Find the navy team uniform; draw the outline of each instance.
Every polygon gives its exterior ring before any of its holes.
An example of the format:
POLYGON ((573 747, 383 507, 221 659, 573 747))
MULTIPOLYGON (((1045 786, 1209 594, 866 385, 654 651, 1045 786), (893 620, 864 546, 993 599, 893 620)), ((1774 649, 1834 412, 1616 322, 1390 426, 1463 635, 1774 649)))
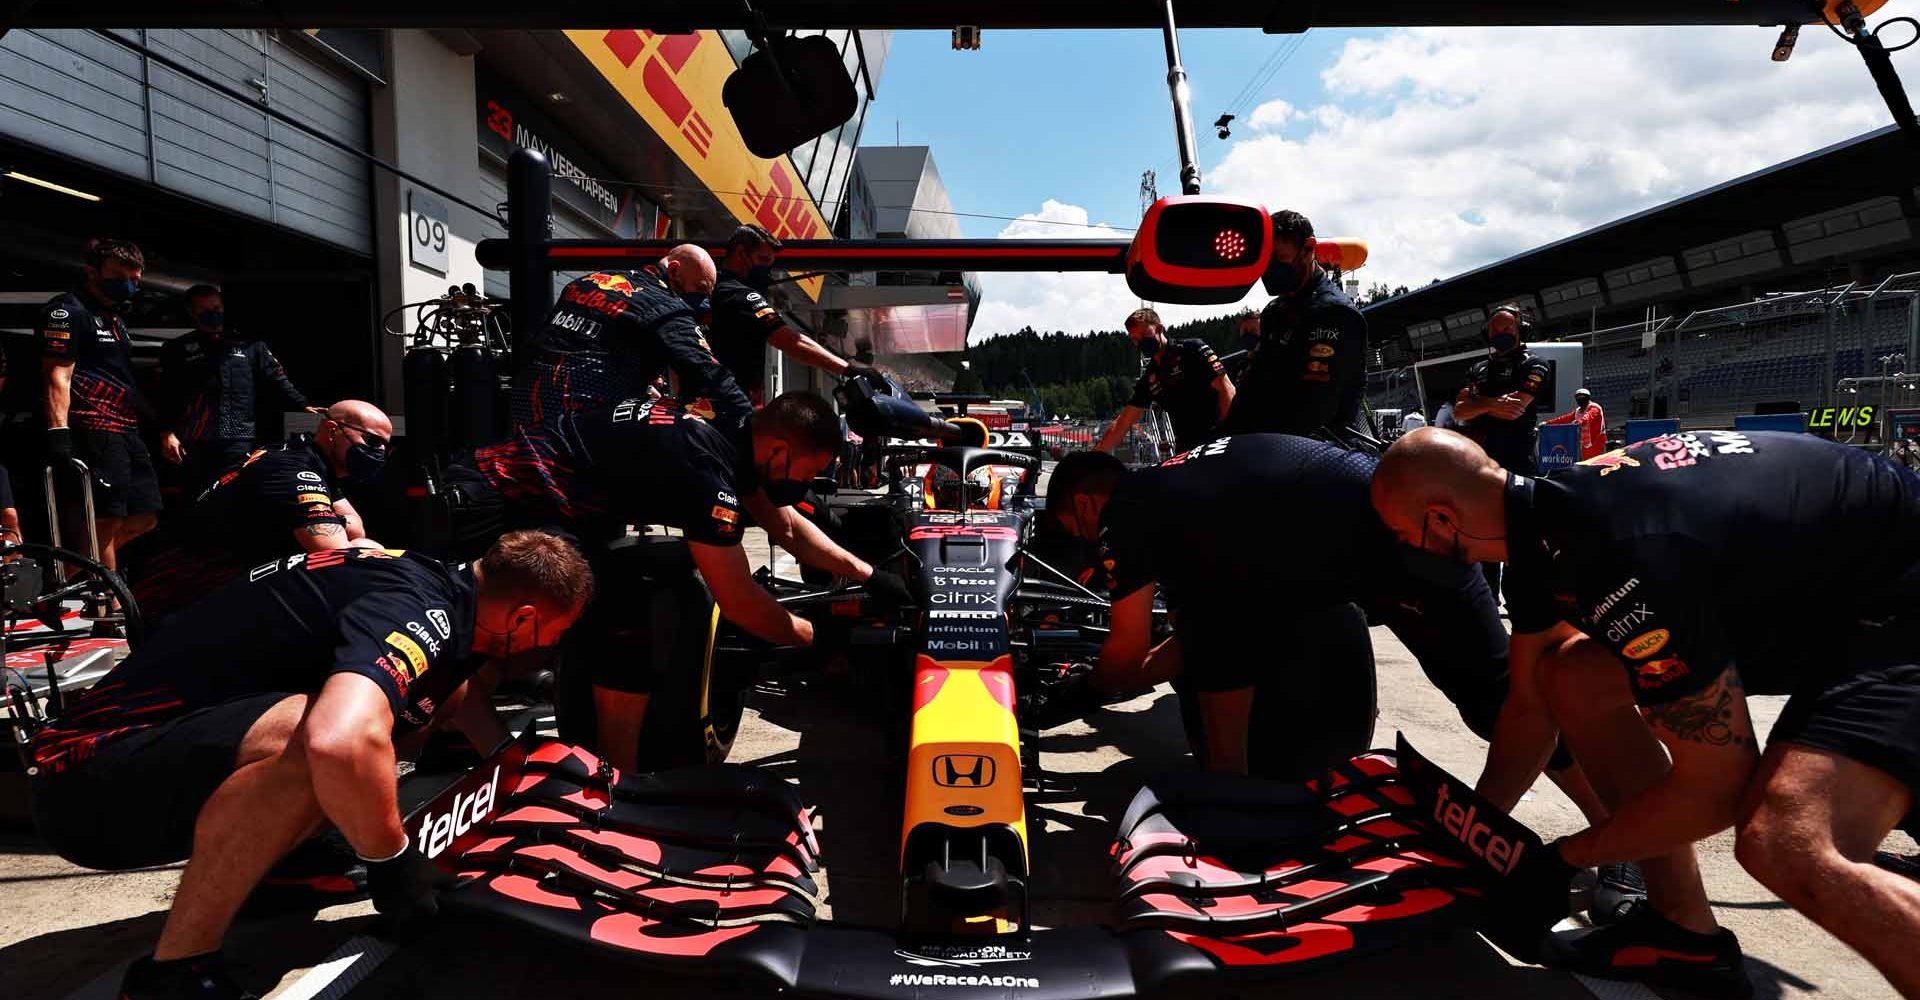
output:
POLYGON ((1593 458, 1546 479, 1513 478, 1507 498, 1510 543, 1509 608, 1516 633, 1541 632, 1565 620, 1616 651, 1639 705, 1660 705, 1698 693, 1733 667, 1748 694, 1791 694, 1770 738, 1827 750, 1880 769, 1920 793, 1920 554, 1920 476, 1874 454, 1797 433, 1703 431, 1653 439, 1593 458))
POLYGON ((234 335, 196 330, 164 344, 159 358, 166 427, 178 435, 186 451, 180 483, 190 499, 226 469, 244 460, 261 438, 259 428, 264 388, 286 408, 300 410, 310 405, 264 342, 234 335))
POLYGON ((31 802, 41 836, 63 857, 85 867, 110 870, 169 863, 190 855, 195 821, 206 800, 232 774, 244 734, 272 707, 289 696, 316 693, 334 673, 366 676, 385 693, 399 733, 417 730, 471 674, 475 585, 470 568, 393 550, 349 549, 293 557, 260 566, 183 614, 175 626, 153 635, 93 688, 75 697, 56 725, 36 735, 29 750, 37 767, 31 802))
POLYGON ((301 551, 295 530, 316 525, 345 526, 346 520, 332 505, 345 495, 334 481, 330 463, 309 441, 254 451, 219 476, 187 510, 169 520, 133 583, 137 604, 149 622, 162 620, 189 606, 229 579, 266 560, 301 551))
POLYGON ((639 270, 593 273, 567 284, 543 327, 531 337, 526 358, 513 380, 511 404, 515 426, 538 424, 643 395, 670 370, 680 379, 683 400, 706 399, 722 421, 740 420, 752 407, 727 368, 716 358, 689 305, 670 289, 663 271, 651 266, 639 270))
POLYGON ((1273 777, 1312 777, 1325 763, 1366 749, 1375 715, 1374 673, 1367 621, 1391 627, 1475 732, 1489 737, 1507 688, 1507 637, 1485 583, 1467 566, 1443 586, 1381 569, 1401 564, 1395 539, 1373 512, 1368 495, 1375 459, 1336 446, 1293 436, 1252 433, 1219 440, 1121 479, 1102 514, 1102 537, 1115 600, 1157 581, 1173 613, 1184 665, 1180 686, 1207 693, 1257 687, 1249 756, 1273 777))
POLYGON ((1467 384, 1481 397, 1496 398, 1515 393, 1535 394, 1536 398, 1521 417, 1511 420, 1502 419, 1490 413, 1478 416, 1466 423, 1466 431, 1503 469, 1532 476, 1537 470, 1536 429, 1539 409, 1544 402, 1536 397, 1550 374, 1547 364, 1522 347, 1508 353, 1492 356, 1473 365, 1467 372, 1467 384))
POLYGON ((721 271, 712 294, 712 320, 709 331, 715 356, 730 370, 736 382, 756 407, 764 404, 764 377, 768 340, 786 324, 779 312, 763 293, 754 289, 729 272, 721 271))
POLYGON ((739 496, 757 485, 750 467, 751 447, 744 430, 734 436, 664 400, 633 399, 594 411, 572 414, 545 425, 523 426, 508 440, 476 449, 452 462, 446 477, 454 489, 456 549, 482 549, 502 532, 521 527, 562 526, 583 539, 603 538, 630 524, 662 524, 682 529, 688 541, 715 546, 738 545, 744 515, 739 496))
POLYGON ((130 341, 122 318, 115 312, 90 308, 77 293, 65 293, 50 300, 41 310, 38 327, 42 358, 72 365, 68 425, 73 432, 76 456, 86 462, 94 482, 96 517, 117 518, 159 510, 162 505, 154 465, 138 430, 138 394, 132 374, 130 341))
POLYGON ((1225 369, 1211 347, 1202 340, 1190 338, 1168 342, 1159 355, 1150 361, 1137 383, 1127 405, 1141 409, 1158 404, 1173 424, 1176 451, 1186 451, 1210 440, 1219 421, 1218 400, 1212 383, 1225 374, 1225 369))
POLYGON ((1344 435, 1353 431, 1370 435, 1362 411, 1367 333, 1366 320, 1331 275, 1319 268, 1298 292, 1274 299, 1261 313, 1260 335, 1222 433, 1280 433, 1304 436, 1344 435))
MULTIPOLYGON (((556 528, 579 538, 601 584, 579 622, 563 640, 562 659, 587 665, 584 671, 561 670, 563 683, 584 689, 583 680, 614 691, 649 694, 661 683, 650 658, 633 652, 677 640, 648 616, 662 589, 692 586, 692 564, 684 546, 620 547, 610 545, 629 524, 670 526, 681 530, 686 542, 723 547, 738 546, 747 518, 739 498, 758 487, 748 429, 743 422, 732 435, 664 400, 636 399, 540 425, 521 427, 512 438, 456 458, 447 471, 452 552, 463 555, 483 549, 502 532, 524 527, 556 528)), ((587 729, 575 729, 575 716, 563 709, 570 737, 591 743, 587 729)), ((580 725, 591 725, 587 713, 578 717, 580 725)))

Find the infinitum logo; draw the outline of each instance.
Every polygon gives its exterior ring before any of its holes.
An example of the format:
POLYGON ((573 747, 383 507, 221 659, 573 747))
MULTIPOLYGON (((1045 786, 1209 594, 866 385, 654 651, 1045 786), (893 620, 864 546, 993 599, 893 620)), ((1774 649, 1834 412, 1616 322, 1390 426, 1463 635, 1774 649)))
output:
POLYGON ((1463 843, 1476 855, 1482 858, 1498 873, 1510 874, 1518 862, 1526 845, 1522 842, 1495 835, 1488 824, 1476 822, 1477 805, 1464 806, 1456 802, 1449 802, 1449 785, 1443 781, 1439 786, 1433 817, 1448 833, 1463 843))

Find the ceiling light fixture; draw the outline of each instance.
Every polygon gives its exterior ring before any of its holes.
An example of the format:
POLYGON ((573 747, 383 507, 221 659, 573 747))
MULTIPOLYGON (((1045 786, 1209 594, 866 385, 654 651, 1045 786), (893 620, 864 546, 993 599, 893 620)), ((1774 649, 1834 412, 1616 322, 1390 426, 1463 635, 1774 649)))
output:
POLYGON ((15 171, 9 170, 0 176, 20 181, 91 202, 98 202, 102 200, 100 196, 89 193, 15 171))

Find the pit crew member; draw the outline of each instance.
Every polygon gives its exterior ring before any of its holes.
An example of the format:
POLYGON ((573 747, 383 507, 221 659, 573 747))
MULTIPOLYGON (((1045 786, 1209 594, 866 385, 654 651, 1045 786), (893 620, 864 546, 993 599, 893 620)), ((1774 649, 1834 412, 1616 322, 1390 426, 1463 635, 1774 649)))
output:
POLYGON ((33 812, 42 837, 63 857, 85 867, 116 871, 189 859, 154 951, 128 968, 119 995, 129 1000, 180 997, 220 1000, 244 995, 223 970, 219 945, 238 908, 271 865, 325 822, 334 825, 366 864, 375 907, 402 932, 436 913, 437 870, 403 827, 396 801, 394 738, 439 717, 452 721, 484 755, 507 736, 484 697, 466 697, 479 662, 553 645, 578 616, 592 589, 591 571, 573 547, 553 535, 520 531, 501 538, 476 564, 453 566, 413 553, 364 548, 307 554, 269 563, 219 589, 133 653, 34 739, 33 812))
POLYGON ((1171 679, 1196 693, 1205 746, 1195 753, 1212 770, 1261 773, 1280 778, 1311 777, 1331 758, 1343 758, 1368 747, 1376 711, 1368 619, 1392 627, 1475 731, 1489 735, 1506 694, 1506 636, 1483 582, 1464 568, 1431 583, 1380 570, 1400 562, 1394 539, 1366 505, 1373 458, 1326 443, 1291 436, 1255 434, 1220 439, 1152 468, 1128 472, 1117 459, 1095 451, 1068 455, 1052 473, 1047 510, 1076 538, 1101 542, 1114 600, 1111 631, 1091 679, 1098 689, 1134 692, 1171 679), (1153 599, 1162 588, 1175 618, 1173 637, 1151 645, 1153 599), (1280 713, 1312 705, 1297 718, 1280 713))
POLYGON ((192 331, 163 345, 159 363, 159 389, 164 433, 161 441, 162 457, 181 468, 178 486, 182 500, 190 502, 220 473, 244 460, 261 439, 257 425, 262 405, 270 402, 294 409, 316 412, 266 344, 227 329, 222 291, 214 285, 202 284, 190 288, 183 299, 192 331))
POLYGON ((1537 421, 1536 396, 1549 376, 1548 366, 1528 351, 1523 338, 1529 329, 1517 306, 1503 306, 1495 310, 1486 323, 1489 357, 1469 367, 1466 384, 1456 397, 1454 414, 1472 438, 1505 469, 1524 475, 1537 473, 1536 425, 1537 421))
POLYGON ((750 411, 751 405, 725 366, 718 361, 697 322, 715 286, 715 266, 706 249, 683 243, 654 264, 636 270, 592 273, 565 286, 544 326, 532 335, 512 384, 511 407, 515 425, 535 424, 649 394, 650 386, 670 371, 678 380, 677 394, 682 400, 707 399, 717 417, 732 423, 750 411))
POLYGON ((367 536, 363 521, 345 494, 345 488, 372 482, 383 470, 392 429, 390 418, 371 403, 347 399, 329 406, 311 439, 253 451, 214 480, 190 508, 173 517, 155 538, 154 551, 145 555, 133 584, 137 603, 149 624, 156 624, 187 607, 229 579, 266 560, 303 551, 311 553, 352 546, 377 547, 367 536))
POLYGON ((46 442, 48 457, 56 461, 76 457, 87 463, 94 487, 96 530, 102 564, 117 571, 120 548, 153 528, 162 503, 153 462, 139 432, 139 395, 133 379, 130 340, 121 314, 137 289, 144 269, 144 255, 134 243, 118 240, 96 240, 87 248, 82 288, 50 299, 41 311, 37 328, 41 347, 47 425, 46 442))
POLYGON ((1313 224, 1299 212, 1283 211, 1272 215, 1273 257, 1266 280, 1279 295, 1261 312, 1259 343, 1220 433, 1281 433, 1305 436, 1344 436, 1354 432, 1370 437, 1361 407, 1367 334, 1366 321, 1333 277, 1316 262, 1313 224))
POLYGON ((1524 785, 1556 727, 1608 801, 1611 817, 1558 844, 1569 863, 1643 858, 1652 904, 1604 931, 1549 948, 1558 963, 1597 975, 1629 975, 1722 996, 1749 990, 1733 934, 1716 927, 1693 855, 1693 843, 1728 827, 1737 828, 1736 857, 1757 880, 1870 960, 1903 995, 1920 995, 1920 885, 1874 866, 1873 851, 1896 824, 1912 828, 1920 766, 1920 624, 1912 613, 1920 588, 1920 477, 1876 455, 1803 435, 1706 431, 1657 438, 1610 452, 1544 480, 1512 474, 1460 435, 1425 430, 1395 443, 1375 482, 1374 502, 1401 541, 1455 560, 1505 560, 1510 566, 1516 686, 1522 692, 1502 713, 1485 782, 1524 785), (1747 694, 1790 694, 1762 754, 1746 707, 1747 694))
POLYGON ((772 270, 782 246, 779 240, 761 226, 750 224, 739 226, 729 238, 718 266, 718 275, 713 290, 708 334, 714 353, 755 406, 762 405, 767 344, 800 363, 837 376, 874 374, 870 366, 841 358, 789 324, 766 295, 772 283, 772 270))
MULTIPOLYGON (((1529 328, 1517 305, 1497 308, 1486 323, 1490 356, 1468 369, 1467 382, 1455 400, 1454 416, 1473 439, 1504 468, 1522 475, 1537 474, 1536 395, 1550 375, 1547 365, 1529 352, 1524 341, 1529 328)), ((1501 568, 1499 563, 1485 563, 1481 569, 1497 597, 1501 587, 1501 568)))
MULTIPOLYGON (((629 524, 661 524, 683 530, 692 561, 724 615, 748 632, 775 644, 811 645, 812 623, 786 612, 752 577, 740 533, 753 522, 803 563, 849 580, 863 581, 878 600, 905 603, 909 595, 904 580, 843 550, 791 506, 835 455, 842 439, 838 416, 824 399, 807 391, 782 394, 728 433, 664 400, 637 399, 521 429, 514 437, 455 459, 448 471, 455 551, 471 547, 507 526, 535 524, 562 525, 594 551, 629 524)), ((627 581, 602 571, 607 590, 575 632, 585 661, 592 664, 598 750, 619 766, 636 769, 640 730, 657 677, 631 652, 643 639, 644 622, 635 620, 631 602, 616 599, 627 581)))
POLYGON ((1156 310, 1142 308, 1129 315, 1125 323, 1126 334, 1148 362, 1126 406, 1096 444, 1097 451, 1111 453, 1150 405, 1159 405, 1172 422, 1177 451, 1187 451, 1211 439, 1216 425, 1225 418, 1235 398, 1235 386, 1211 347, 1199 339, 1170 340, 1156 310))

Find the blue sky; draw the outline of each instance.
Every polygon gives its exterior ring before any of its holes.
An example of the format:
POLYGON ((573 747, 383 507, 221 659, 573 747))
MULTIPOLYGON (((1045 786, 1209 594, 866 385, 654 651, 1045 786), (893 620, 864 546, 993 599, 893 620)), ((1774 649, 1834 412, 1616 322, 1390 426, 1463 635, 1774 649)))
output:
MULTIPOLYGON (((1734 26, 1683 28, 1472 28, 1310 32, 1302 38, 1247 30, 1182 32, 1206 193, 1306 212, 1321 234, 1366 239, 1372 257, 1354 277, 1362 284, 1417 285, 1458 274, 1885 125, 1889 117, 1855 51, 1821 30, 1805 31, 1789 64, 1769 61, 1777 28, 1734 26), (1240 108, 1230 141, 1216 139, 1211 123, 1274 52, 1298 42, 1299 48, 1279 74, 1240 108)), ((1138 180, 1143 169, 1156 169, 1161 195, 1178 194, 1178 174, 1160 35, 1153 31, 989 31, 977 52, 952 52, 948 32, 897 33, 863 141, 888 144, 898 119, 902 142, 931 145, 957 211, 1020 219, 959 219, 969 237, 1118 237, 1138 219, 1138 180)), ((1138 302, 1118 275, 986 274, 974 338, 1032 326, 1042 330, 1112 330, 1138 302)), ((1235 306, 1162 308, 1170 322, 1261 305, 1257 293, 1235 306)), ((1892 0, 1874 20, 1915 13, 1920 0, 1892 0)), ((1909 78, 1920 78, 1912 56, 1896 57, 1909 78)), ((1739 234, 1703 231, 1700 243, 1739 234)))
MULTIPOLYGON (((1049 197, 1086 207, 1092 219, 1127 226, 1138 216, 1137 187, 1142 170, 1155 169, 1161 194, 1178 194, 1178 162, 1159 31, 986 31, 979 51, 956 52, 946 32, 897 32, 862 141, 867 144, 892 144, 897 120, 904 144, 929 144, 958 211, 1010 216, 1033 212, 1049 197)), ((1229 145, 1218 140, 1210 124, 1276 50, 1298 44, 1299 48, 1241 115, 1234 134, 1245 134, 1246 116, 1259 101, 1279 98, 1301 107, 1321 102, 1325 93, 1319 74, 1346 39, 1369 32, 1312 32, 1305 38, 1229 30, 1192 30, 1181 32, 1182 55, 1194 94, 1192 103, 1203 172, 1224 155, 1229 145)), ((968 237, 992 237, 1006 225, 996 220, 962 218, 968 237)))

